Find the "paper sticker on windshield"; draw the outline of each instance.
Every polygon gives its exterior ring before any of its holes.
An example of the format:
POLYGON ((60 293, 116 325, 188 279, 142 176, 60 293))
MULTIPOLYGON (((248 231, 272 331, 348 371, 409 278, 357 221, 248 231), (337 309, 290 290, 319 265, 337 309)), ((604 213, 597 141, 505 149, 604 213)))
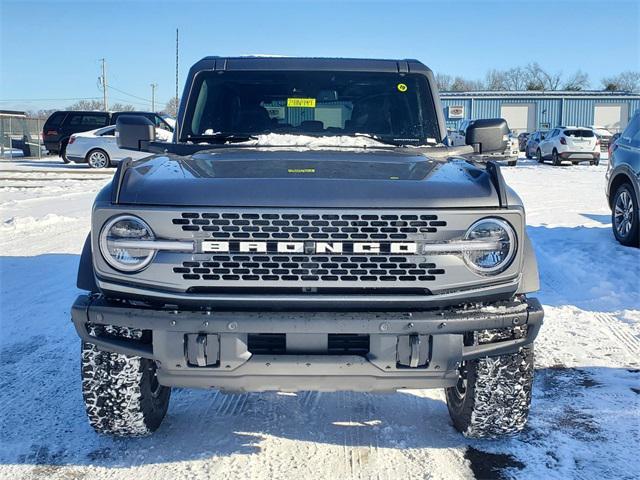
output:
POLYGON ((402 83, 398 83, 397 86, 398 91, 402 92, 406 92, 408 88, 406 84, 402 83))
POLYGON ((287 107, 310 108, 316 108, 316 98, 287 98, 287 107))

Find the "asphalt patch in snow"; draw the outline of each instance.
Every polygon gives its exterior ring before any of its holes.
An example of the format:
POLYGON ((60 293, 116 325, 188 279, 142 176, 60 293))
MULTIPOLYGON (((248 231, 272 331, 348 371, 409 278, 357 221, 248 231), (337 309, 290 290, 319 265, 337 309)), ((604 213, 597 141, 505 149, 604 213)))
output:
POLYGON ((491 453, 479 450, 470 446, 466 450, 464 456, 470 463, 470 467, 476 479, 488 479, 503 480, 511 477, 507 471, 514 469, 521 470, 525 468, 525 464, 516 459, 513 455, 500 453, 491 453))

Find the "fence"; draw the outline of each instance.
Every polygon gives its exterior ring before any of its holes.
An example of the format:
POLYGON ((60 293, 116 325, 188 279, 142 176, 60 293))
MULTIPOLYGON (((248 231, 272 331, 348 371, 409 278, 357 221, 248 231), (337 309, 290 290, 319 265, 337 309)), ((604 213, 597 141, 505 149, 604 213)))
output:
POLYGON ((22 112, 0 112, 0 157, 4 158, 23 157, 34 157, 41 158, 44 153, 44 147, 41 136, 43 120, 35 118, 27 118, 22 112))

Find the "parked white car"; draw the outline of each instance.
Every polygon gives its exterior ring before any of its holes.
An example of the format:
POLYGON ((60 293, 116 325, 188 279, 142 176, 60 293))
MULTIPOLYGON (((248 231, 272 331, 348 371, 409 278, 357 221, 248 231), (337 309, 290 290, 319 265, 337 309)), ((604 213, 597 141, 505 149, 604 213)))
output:
MULTIPOLYGON (((519 155, 519 144, 517 135, 510 134, 508 140, 507 149, 501 154, 496 154, 492 155, 496 161, 506 161, 509 166, 515 166, 519 155)), ((452 130, 448 132, 449 142, 449 146, 462 146, 466 145, 466 131, 470 124, 472 124, 474 120, 463 120, 460 124, 457 130, 452 130)))
MULTIPOLYGON (((123 159, 129 157, 137 159, 146 157, 150 155, 148 152, 142 152, 120 149, 117 144, 115 134, 115 125, 108 126, 86 132, 78 133, 72 135, 69 140, 66 151, 66 155, 69 160, 78 163, 82 163, 86 162, 91 168, 104 168, 115 165, 123 159)), ((162 129, 156 128, 156 137, 162 141, 168 141, 172 138, 172 133, 162 129)))
POLYGON ((614 134, 608 130, 602 127, 598 126, 589 126, 594 132, 596 136, 600 141, 600 146, 601 150, 607 150, 611 142, 612 138, 614 134))
POLYGON ((539 144, 536 151, 536 157, 539 163, 543 162, 550 159, 554 165, 559 165, 564 161, 570 161, 574 164, 587 161, 592 165, 598 165, 600 158, 600 142, 591 128, 579 127, 556 127, 549 132, 544 139, 539 144))

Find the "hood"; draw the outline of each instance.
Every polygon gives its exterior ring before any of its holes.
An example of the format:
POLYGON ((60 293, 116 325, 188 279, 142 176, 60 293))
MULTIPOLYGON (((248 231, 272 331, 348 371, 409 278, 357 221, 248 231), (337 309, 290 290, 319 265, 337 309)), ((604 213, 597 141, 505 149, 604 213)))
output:
POLYGON ((277 207, 378 208, 382 207, 415 208, 494 207, 499 205, 498 197, 486 171, 460 159, 436 160, 411 151, 362 149, 358 150, 309 150, 238 148, 226 148, 213 151, 200 152, 191 156, 157 155, 136 162, 125 172, 120 191, 119 203, 139 205, 277 207))

